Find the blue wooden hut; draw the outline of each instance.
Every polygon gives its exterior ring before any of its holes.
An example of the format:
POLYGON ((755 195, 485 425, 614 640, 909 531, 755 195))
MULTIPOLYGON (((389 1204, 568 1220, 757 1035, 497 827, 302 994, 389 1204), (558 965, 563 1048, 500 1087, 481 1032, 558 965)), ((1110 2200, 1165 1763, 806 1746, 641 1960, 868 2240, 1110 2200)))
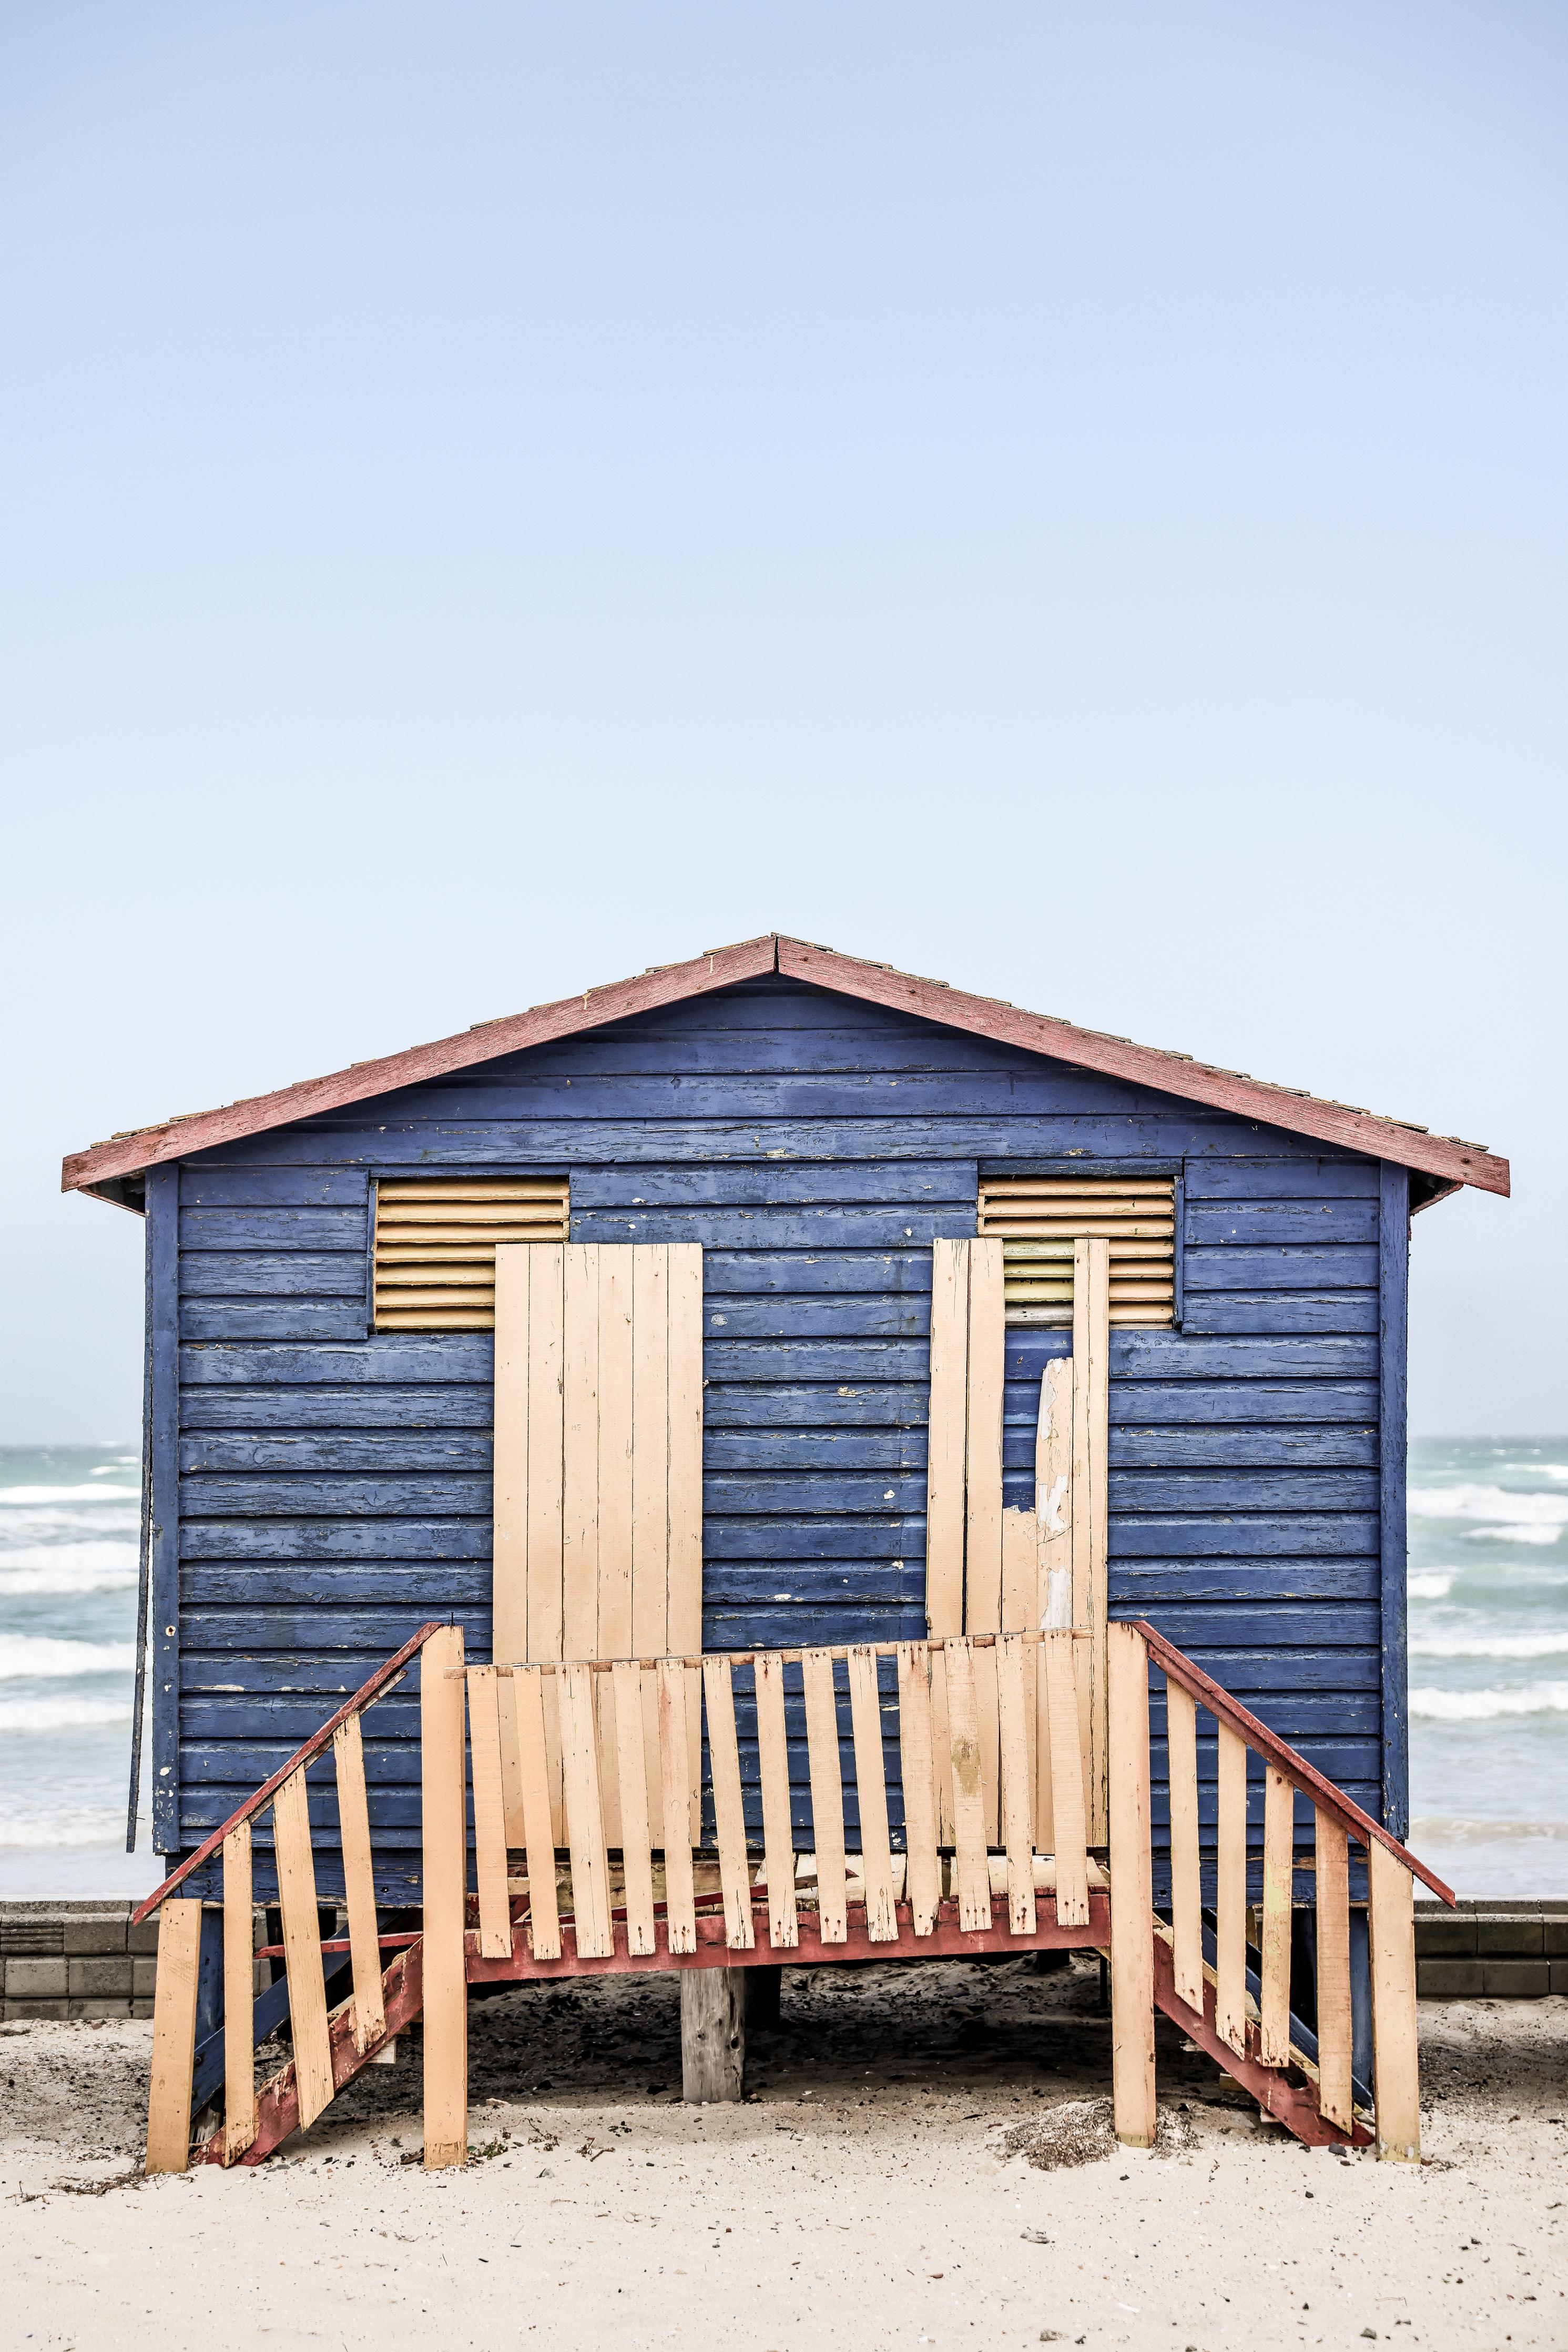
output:
MULTIPOLYGON (((1041 1370, 1071 1349, 1072 1234, 1110 1236, 1109 1612, 1149 1619, 1396 1835, 1406 1828, 1405 1518, 1406 1278, 1411 1213, 1465 1184, 1507 1192, 1508 1164, 1478 1146, 770 934, 274 1094, 134 1131, 67 1159, 63 1183, 145 1214, 147 1251, 145 1615, 155 1845, 172 1860, 191 1852, 423 1620, 455 1615, 480 1659, 492 1643, 497 1243, 695 1245, 700 1251, 700 1585, 685 1590, 707 1648, 916 1637, 926 1632, 927 1417, 934 1244, 999 1236, 1006 1266, 1006 1499, 1031 1506, 1041 1370)), ((417 1893, 418 1792, 412 1700, 379 1709, 370 1764, 382 1902, 417 1893)), ((319 1883, 330 1890, 332 1832, 324 1828, 319 1883)))

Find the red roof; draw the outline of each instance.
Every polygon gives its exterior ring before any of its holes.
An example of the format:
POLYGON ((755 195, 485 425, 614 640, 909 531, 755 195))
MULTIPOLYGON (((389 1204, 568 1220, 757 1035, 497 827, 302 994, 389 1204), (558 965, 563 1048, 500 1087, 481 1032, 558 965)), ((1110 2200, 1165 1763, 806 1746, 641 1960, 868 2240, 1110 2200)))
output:
POLYGON ((1197 1061, 1190 1056, 1084 1028, 789 937, 771 933, 476 1027, 451 1037, 208 1111, 175 1118, 120 1135, 64 1159, 61 1189, 96 1191, 111 1199, 121 1180, 193 1153, 758 977, 775 972, 1314 1139, 1373 1158, 1385 1159, 1437 1181, 1428 1194, 1467 1184, 1506 1195, 1510 1190, 1510 1164, 1479 1145, 1197 1061))

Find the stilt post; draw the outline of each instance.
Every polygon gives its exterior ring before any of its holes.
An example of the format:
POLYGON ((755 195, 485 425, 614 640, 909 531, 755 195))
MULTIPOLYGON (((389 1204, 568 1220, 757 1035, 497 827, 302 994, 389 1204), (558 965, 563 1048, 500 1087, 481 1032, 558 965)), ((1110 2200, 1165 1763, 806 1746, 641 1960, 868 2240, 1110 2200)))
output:
POLYGON ((1130 2147, 1152 2147, 1155 2130, 1153 1923, 1147 1648, 1134 1625, 1112 1622, 1107 1629, 1108 1741, 1113 2099, 1114 2127, 1118 2139, 1130 2147))

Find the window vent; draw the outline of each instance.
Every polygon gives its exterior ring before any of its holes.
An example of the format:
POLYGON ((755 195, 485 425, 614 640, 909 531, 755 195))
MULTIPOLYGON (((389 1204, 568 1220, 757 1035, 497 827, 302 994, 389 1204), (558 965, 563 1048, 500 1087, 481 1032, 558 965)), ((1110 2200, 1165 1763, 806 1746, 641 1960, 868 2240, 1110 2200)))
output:
POLYGON ((1003 1240, 1007 1324, 1069 1327, 1072 1322, 1074 1241, 1104 1236, 1110 1244, 1110 1321, 1114 1325, 1172 1326, 1175 1318, 1175 1179, 1039 1178, 1019 1176, 980 1180, 977 1234, 1003 1240))
POLYGON ((495 1253, 497 1243, 565 1243, 569 1237, 569 1184, 555 1179, 386 1180, 376 1186, 373 1328, 377 1330, 455 1331, 495 1328, 495 1253))

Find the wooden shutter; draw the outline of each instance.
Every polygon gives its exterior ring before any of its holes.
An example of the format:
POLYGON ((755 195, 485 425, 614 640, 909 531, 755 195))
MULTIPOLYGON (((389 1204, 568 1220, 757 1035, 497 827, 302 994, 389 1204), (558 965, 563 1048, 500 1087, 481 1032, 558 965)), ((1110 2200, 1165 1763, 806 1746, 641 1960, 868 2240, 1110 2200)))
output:
POLYGON ((492 1328, 495 1321, 495 1273, 497 1246, 518 1243, 564 1244, 569 1231, 569 1188, 566 1180, 457 1178, 383 1181, 375 1188, 374 1329, 462 1330, 492 1328))
POLYGON ((1145 1179, 1012 1176, 980 1179, 977 1231, 1003 1243, 1007 1323, 1069 1328, 1073 1322, 1075 1241, 1103 1237, 1110 1245, 1110 1320, 1113 1325, 1172 1326, 1175 1318, 1175 1178, 1167 1176, 1145 1179))

